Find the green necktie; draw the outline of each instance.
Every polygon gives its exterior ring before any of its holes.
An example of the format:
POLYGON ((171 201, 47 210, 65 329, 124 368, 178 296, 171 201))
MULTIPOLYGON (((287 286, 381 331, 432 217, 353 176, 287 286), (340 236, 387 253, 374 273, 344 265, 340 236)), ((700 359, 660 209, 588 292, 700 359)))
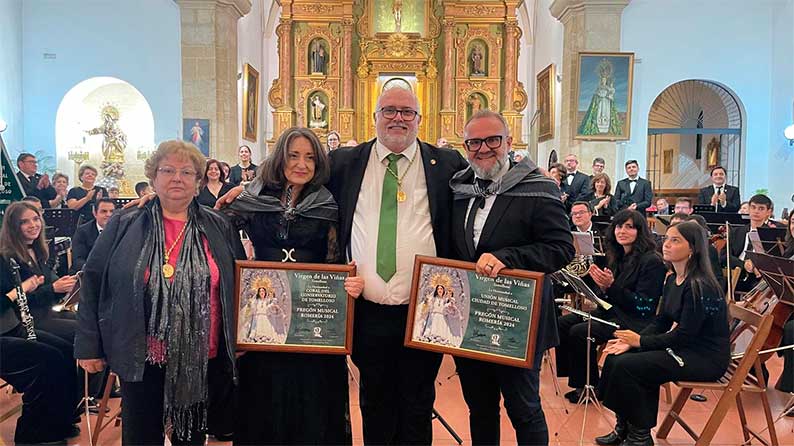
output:
POLYGON ((392 153, 387 156, 389 162, 387 170, 384 175, 379 221, 377 251, 377 273, 387 283, 396 272, 396 248, 397 226, 397 198, 398 184, 395 176, 398 172, 397 162, 402 155, 392 153))

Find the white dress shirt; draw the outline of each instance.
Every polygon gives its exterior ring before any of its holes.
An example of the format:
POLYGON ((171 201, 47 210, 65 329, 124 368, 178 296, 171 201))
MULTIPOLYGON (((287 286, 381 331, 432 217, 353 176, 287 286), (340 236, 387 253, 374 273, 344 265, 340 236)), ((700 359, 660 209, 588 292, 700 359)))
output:
MULTIPOLYGON (((473 240, 475 249, 477 248, 482 231, 491 209, 498 195, 490 195, 485 198, 484 206, 476 212, 473 229, 473 240)), ((505 163, 502 169, 493 181, 498 181, 510 168, 509 163, 505 163)), ((472 206, 475 198, 470 198, 467 209, 467 219, 472 206)), ((465 226, 467 222, 465 220, 462 224, 465 226)), ((480 178, 480 177, 475 174, 475 178, 480 178)))
POLYGON ((396 272, 387 283, 377 274, 377 247, 383 180, 387 171, 389 150, 377 140, 371 152, 363 178, 353 219, 351 234, 351 254, 357 265, 357 274, 364 278, 365 283, 362 295, 365 299, 379 304, 392 305, 408 304, 410 296, 410 287, 413 275, 414 255, 437 256, 430 213, 426 180, 421 154, 416 142, 407 148, 397 162, 398 176, 402 178, 402 190, 407 194, 406 201, 397 203, 396 272))

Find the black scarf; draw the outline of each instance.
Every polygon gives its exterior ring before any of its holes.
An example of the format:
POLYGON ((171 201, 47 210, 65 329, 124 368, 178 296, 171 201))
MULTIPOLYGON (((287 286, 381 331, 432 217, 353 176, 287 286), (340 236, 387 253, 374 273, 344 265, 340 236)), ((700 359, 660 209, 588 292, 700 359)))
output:
POLYGON ((198 207, 195 201, 190 205, 183 240, 172 281, 163 276, 162 267, 164 263, 165 237, 162 212, 158 198, 148 210, 152 227, 144 243, 143 253, 151 252, 148 259, 149 277, 145 293, 151 301, 152 308, 147 327, 147 362, 165 367, 164 400, 164 422, 171 425, 176 436, 181 439, 190 439, 191 428, 196 425, 203 430, 206 425, 206 409, 208 393, 207 370, 209 344, 210 292, 210 272, 201 229, 197 219, 198 207))
POLYGON ((265 186, 261 179, 257 178, 249 184, 245 190, 234 202, 229 205, 228 210, 242 212, 270 212, 283 213, 287 221, 294 220, 297 216, 336 222, 338 215, 338 206, 329 191, 323 187, 319 187, 307 193, 295 207, 291 206, 291 200, 287 200, 287 206, 279 198, 261 193, 265 186))
POLYGON ((537 167, 528 157, 515 164, 503 175, 494 181, 485 189, 481 188, 477 183, 473 181, 474 173, 470 166, 454 175, 449 183, 454 195, 454 200, 468 199, 479 196, 501 195, 523 197, 539 197, 560 200, 559 188, 553 180, 540 173, 537 167))

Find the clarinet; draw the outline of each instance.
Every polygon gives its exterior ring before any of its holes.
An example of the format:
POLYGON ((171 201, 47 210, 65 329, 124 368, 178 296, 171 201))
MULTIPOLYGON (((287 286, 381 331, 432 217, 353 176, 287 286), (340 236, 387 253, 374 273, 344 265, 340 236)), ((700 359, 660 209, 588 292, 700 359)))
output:
POLYGON ((34 327, 34 321, 29 308, 26 294, 25 294, 19 272, 20 266, 14 258, 9 258, 9 262, 12 270, 13 279, 15 283, 15 287, 17 294, 16 302, 20 311, 21 321, 25 329, 27 336, 27 340, 35 341, 37 339, 34 327))

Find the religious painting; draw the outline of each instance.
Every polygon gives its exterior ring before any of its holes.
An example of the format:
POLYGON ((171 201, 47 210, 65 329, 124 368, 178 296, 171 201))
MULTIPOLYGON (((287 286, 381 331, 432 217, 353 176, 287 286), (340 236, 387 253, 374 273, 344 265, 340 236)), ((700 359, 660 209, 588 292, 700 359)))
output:
POLYGON ((236 261, 235 308, 236 344, 238 350, 285 351, 311 353, 350 354, 352 344, 353 301, 344 288, 344 280, 355 273, 355 266, 283 262, 236 261))
POLYGON ((663 174, 673 174, 673 167, 674 151, 673 149, 663 150, 663 174))
POLYGON ((308 65, 309 69, 309 74, 320 74, 327 75, 328 60, 329 56, 328 45, 324 39, 316 38, 310 42, 308 55, 309 57, 308 65))
POLYGON ((597 53, 579 52, 577 79, 576 139, 591 140, 628 140, 630 136, 630 126, 634 53, 597 53))
POLYGON ((183 121, 183 140, 191 142, 202 152, 205 157, 209 157, 210 125, 209 119, 185 118, 183 121))
POLYGON ((712 137, 710 141, 707 146, 707 167, 710 169, 716 167, 720 165, 721 143, 716 137, 712 137))
POLYGON ((307 122, 306 126, 312 129, 325 129, 329 128, 328 110, 329 101, 327 95, 320 91, 314 91, 307 96, 307 122))
POLYGON ((468 57, 469 75, 470 77, 479 76, 488 76, 488 47, 484 42, 478 39, 479 40, 473 40, 469 48, 468 57))
POLYGON ((386 33, 423 34, 425 26, 425 17, 426 13, 424 0, 372 0, 373 6, 372 11, 374 33, 386 33))
POLYGON ((544 274, 519 270, 504 270, 495 278, 475 274, 473 263, 416 255, 404 344, 409 347, 438 352, 495 363, 527 368, 531 368, 535 350, 540 310, 540 296, 544 274))
POLYGON ((246 63, 244 66, 243 79, 243 95, 242 120, 243 138, 252 142, 257 142, 258 119, 259 73, 251 65, 246 63))
POLYGON ((555 104, 554 97, 555 85, 554 64, 551 64, 540 72, 537 76, 538 128, 538 142, 542 142, 554 138, 555 116, 555 104))
POLYGON ((479 111, 484 109, 488 109, 488 101, 484 94, 474 92, 476 93, 470 94, 466 100, 467 115, 467 119, 472 116, 479 111))

